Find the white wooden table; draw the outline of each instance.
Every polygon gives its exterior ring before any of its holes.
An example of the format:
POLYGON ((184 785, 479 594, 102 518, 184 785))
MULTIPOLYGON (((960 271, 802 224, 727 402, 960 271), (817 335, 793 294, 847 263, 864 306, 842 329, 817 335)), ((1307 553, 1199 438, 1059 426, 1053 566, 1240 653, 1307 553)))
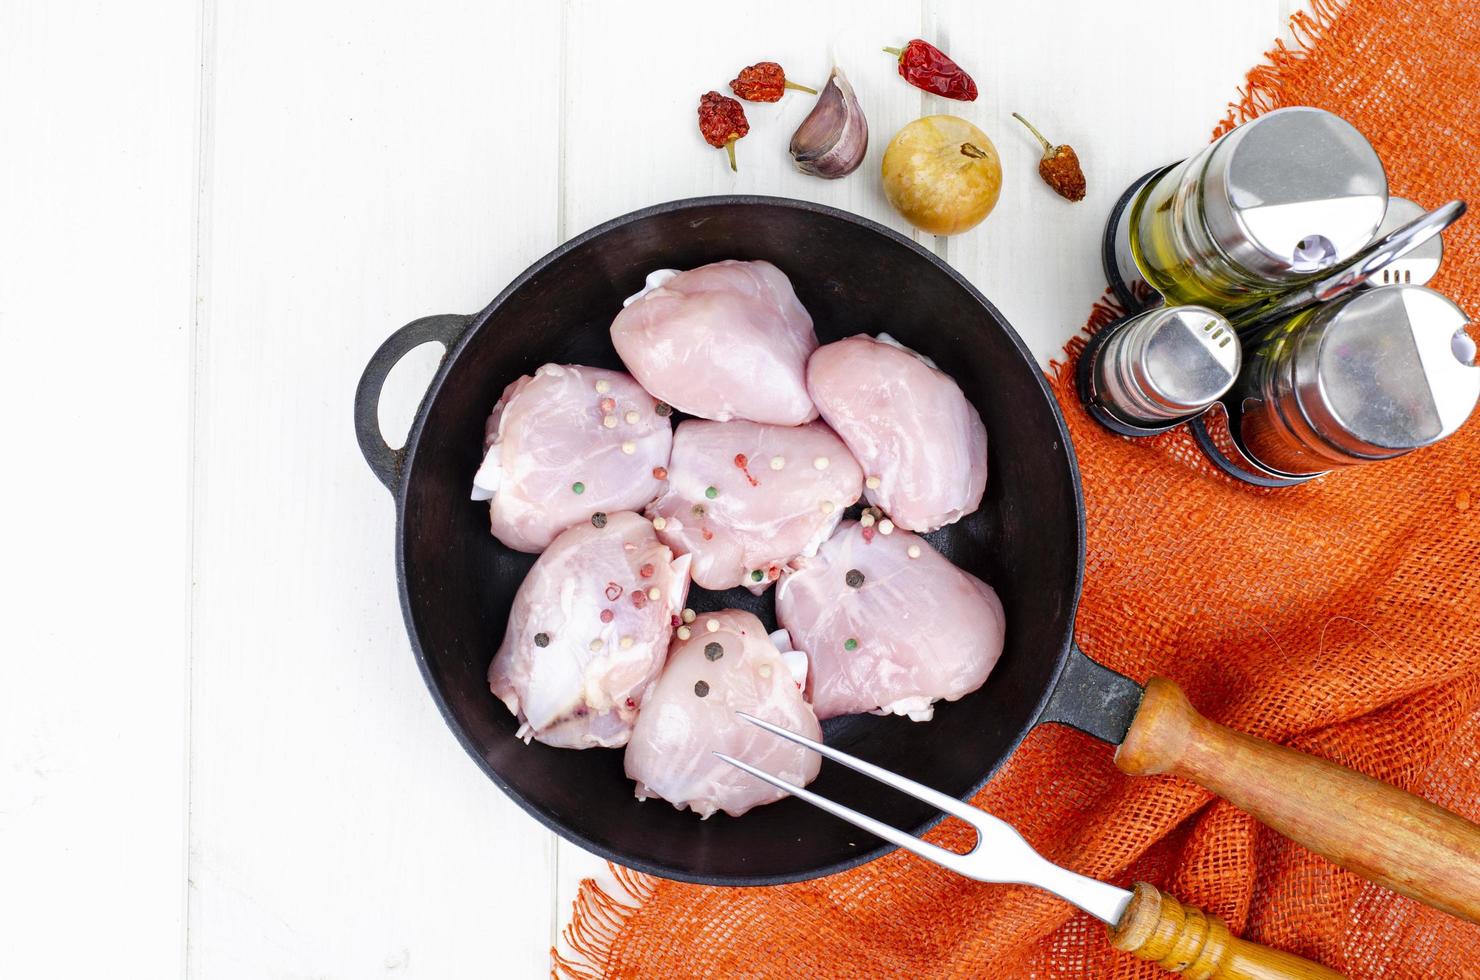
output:
MULTIPOLYGON (((1247 70, 1283 30, 1292 0, 983 3, 970 0, 761 1, 742 5, 324 0, 160 0, 148 4, 0 0, 0 417, 6 437, 0 653, 0 977, 542 977, 578 880, 600 864, 535 824, 482 777, 443 726, 409 654, 393 583, 391 501, 360 460, 350 422, 351 391, 371 350, 395 328, 424 313, 476 311, 540 254, 595 223, 646 204, 693 195, 746 191, 824 200, 906 230, 880 196, 877 161, 894 130, 923 112, 959 112, 985 128, 1003 156, 1007 182, 996 212, 974 233, 932 245, 991 297, 1042 359, 1055 354, 1103 289, 1096 245, 1109 204, 1132 178, 1203 143, 1247 70), (794 173, 784 148, 811 97, 752 107, 738 176, 695 133, 696 98, 754 60, 779 59, 797 80, 823 80, 833 49, 858 90, 874 132, 868 163, 849 180, 827 183, 794 173), (900 82, 879 46, 932 37, 975 74, 983 97, 968 106, 929 98, 900 82), (1077 206, 1055 199, 1036 177, 1037 146, 1008 116, 1015 109, 1081 152, 1091 193, 1077 206)), ((383 409, 386 431, 403 433, 439 352, 426 350, 396 374, 383 409)))

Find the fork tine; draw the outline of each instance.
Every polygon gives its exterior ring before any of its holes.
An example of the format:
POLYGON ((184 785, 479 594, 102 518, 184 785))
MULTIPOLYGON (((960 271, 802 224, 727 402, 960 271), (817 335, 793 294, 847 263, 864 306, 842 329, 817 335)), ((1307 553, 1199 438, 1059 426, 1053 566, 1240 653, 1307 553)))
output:
POLYGON ((715 752, 715 756, 751 775, 899 847, 910 851, 921 857, 962 873, 957 866, 962 855, 924 841, 904 831, 854 810, 723 753, 715 752))
POLYGON ((735 712, 739 717, 771 733, 804 746, 831 760, 853 769, 906 794, 913 796, 965 821, 979 830, 985 820, 997 821, 995 817, 960 800, 917 782, 744 712, 735 712))

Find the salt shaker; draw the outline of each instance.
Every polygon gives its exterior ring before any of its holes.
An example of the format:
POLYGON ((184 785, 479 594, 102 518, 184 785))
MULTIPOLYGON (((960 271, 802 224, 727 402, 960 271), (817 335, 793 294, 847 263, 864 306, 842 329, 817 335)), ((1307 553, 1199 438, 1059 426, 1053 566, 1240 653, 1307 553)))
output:
POLYGON ((1388 205, 1387 181, 1379 158, 1369 143, 1350 123, 1327 111, 1309 107, 1291 107, 1267 113, 1238 127, 1187 160, 1150 175, 1128 190, 1112 214, 1105 241, 1106 272, 1121 299, 1133 308, 1143 305, 1147 286, 1170 304, 1196 304, 1229 315, 1301 284, 1349 258, 1373 239, 1388 205))
POLYGON ((1429 288, 1412 285, 1396 285, 1358 291, 1300 313, 1272 327, 1255 343, 1232 398, 1237 408, 1236 434, 1245 454, 1277 475, 1308 476, 1344 466, 1396 457, 1449 436, 1467 420, 1480 396, 1480 366, 1474 365, 1475 346, 1463 329, 1468 318, 1456 304, 1429 288))
POLYGON ((1080 363, 1081 394, 1089 410, 1100 421, 1124 435, 1142 435, 1162 431, 1206 409, 1231 387, 1240 371, 1242 349, 1228 320, 1209 309, 1193 306, 1154 308, 1111 325, 1085 350, 1080 363))

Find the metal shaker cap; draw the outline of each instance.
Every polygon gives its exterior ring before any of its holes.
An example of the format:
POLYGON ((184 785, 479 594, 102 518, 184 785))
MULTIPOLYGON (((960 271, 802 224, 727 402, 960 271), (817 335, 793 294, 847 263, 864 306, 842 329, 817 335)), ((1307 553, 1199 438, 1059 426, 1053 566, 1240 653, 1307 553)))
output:
POLYGON ((1145 425, 1165 423, 1200 411, 1222 396, 1232 385, 1241 367, 1241 349, 1230 323, 1222 316, 1205 308, 1191 305, 1153 309, 1124 321, 1099 352, 1096 368, 1096 390, 1102 406, 1127 422, 1145 425))
POLYGON ((1438 441, 1452 434, 1467 420, 1480 396, 1480 366, 1474 365, 1475 347, 1463 330, 1468 318, 1452 300, 1426 287, 1404 285, 1360 291, 1317 312, 1301 333, 1292 362, 1295 398, 1309 426, 1333 449, 1363 459, 1388 458, 1438 441))
POLYGON ((1387 180, 1377 153, 1357 129, 1337 115, 1310 107, 1291 107, 1267 113, 1228 133, 1212 150, 1203 179, 1203 214, 1210 236, 1231 260, 1257 276, 1278 281, 1297 279, 1319 272, 1349 258, 1372 240, 1387 208, 1387 180))
MULTIPOLYGON (((1436 234, 1426 242, 1385 265, 1364 282, 1360 288, 1372 288, 1392 284, 1424 285, 1437 273, 1443 257, 1443 245, 1441 236, 1436 234)), ((1398 197, 1390 197, 1385 215, 1375 237, 1380 239, 1424 215, 1427 210, 1409 199, 1398 197)))

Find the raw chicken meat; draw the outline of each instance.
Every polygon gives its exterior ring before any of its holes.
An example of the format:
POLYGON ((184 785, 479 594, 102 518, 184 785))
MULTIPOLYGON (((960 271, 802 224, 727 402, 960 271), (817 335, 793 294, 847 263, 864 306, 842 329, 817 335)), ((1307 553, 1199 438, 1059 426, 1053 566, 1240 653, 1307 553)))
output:
POLYGON ((821 759, 814 753, 760 729, 735 716, 739 710, 820 741, 820 724, 759 619, 747 611, 726 610, 703 615, 691 625, 692 638, 675 643, 655 691, 646 699, 625 755, 625 773, 637 782, 637 798, 662 797, 679 809, 690 807, 704 819, 721 809, 736 818, 755 806, 780 800, 785 794, 718 759, 712 753, 723 752, 771 772, 799 786, 817 777, 821 759))
POLYGON ((651 523, 633 512, 618 512, 590 519, 561 533, 539 557, 516 593, 504 639, 487 673, 491 690, 520 720, 519 737, 565 748, 616 747, 626 744, 639 709, 663 666, 671 634, 687 594, 689 557, 674 558, 670 550, 655 539, 651 523))
POLYGON ((865 471, 867 500, 884 510, 898 527, 927 532, 955 521, 978 508, 987 481, 987 433, 979 415, 954 381, 927 360, 882 333, 878 339, 857 335, 819 348, 809 360, 807 374, 809 391, 824 420, 836 431, 865 471))
POLYGON ((745 421, 718 422, 691 420, 681 423, 675 433, 666 492, 647 508, 646 515, 654 518, 660 539, 677 553, 693 555, 692 581, 705 588, 719 591, 743 584, 759 595, 779 576, 782 565, 795 556, 813 554, 836 526, 843 513, 862 493, 862 472, 842 442, 820 422, 788 428, 745 421))
POLYGON ((624 364, 647 390, 674 407, 701 418, 724 421, 736 418, 781 425, 799 425, 818 417, 808 394, 805 377, 806 358, 818 347, 811 318, 797 298, 786 275, 769 262, 725 260, 667 277, 668 269, 649 277, 649 286, 618 314, 611 327, 612 340, 624 364))
POLYGON ((860 712, 904 714, 918 721, 930 720, 936 699, 956 700, 982 686, 1003 650, 1005 622, 1003 606, 992 588, 954 565, 918 536, 898 529, 888 534, 849 520, 822 546, 815 558, 798 559, 784 572, 776 592, 778 621, 810 659, 809 695, 819 719, 860 712))
POLYGON ((658 414, 656 401, 625 373, 583 366, 547 364, 508 385, 485 425, 485 457, 474 479, 473 500, 490 500, 491 533, 507 546, 521 552, 538 553, 562 530, 589 519, 593 513, 640 509, 661 492, 672 441, 670 418, 658 414))

